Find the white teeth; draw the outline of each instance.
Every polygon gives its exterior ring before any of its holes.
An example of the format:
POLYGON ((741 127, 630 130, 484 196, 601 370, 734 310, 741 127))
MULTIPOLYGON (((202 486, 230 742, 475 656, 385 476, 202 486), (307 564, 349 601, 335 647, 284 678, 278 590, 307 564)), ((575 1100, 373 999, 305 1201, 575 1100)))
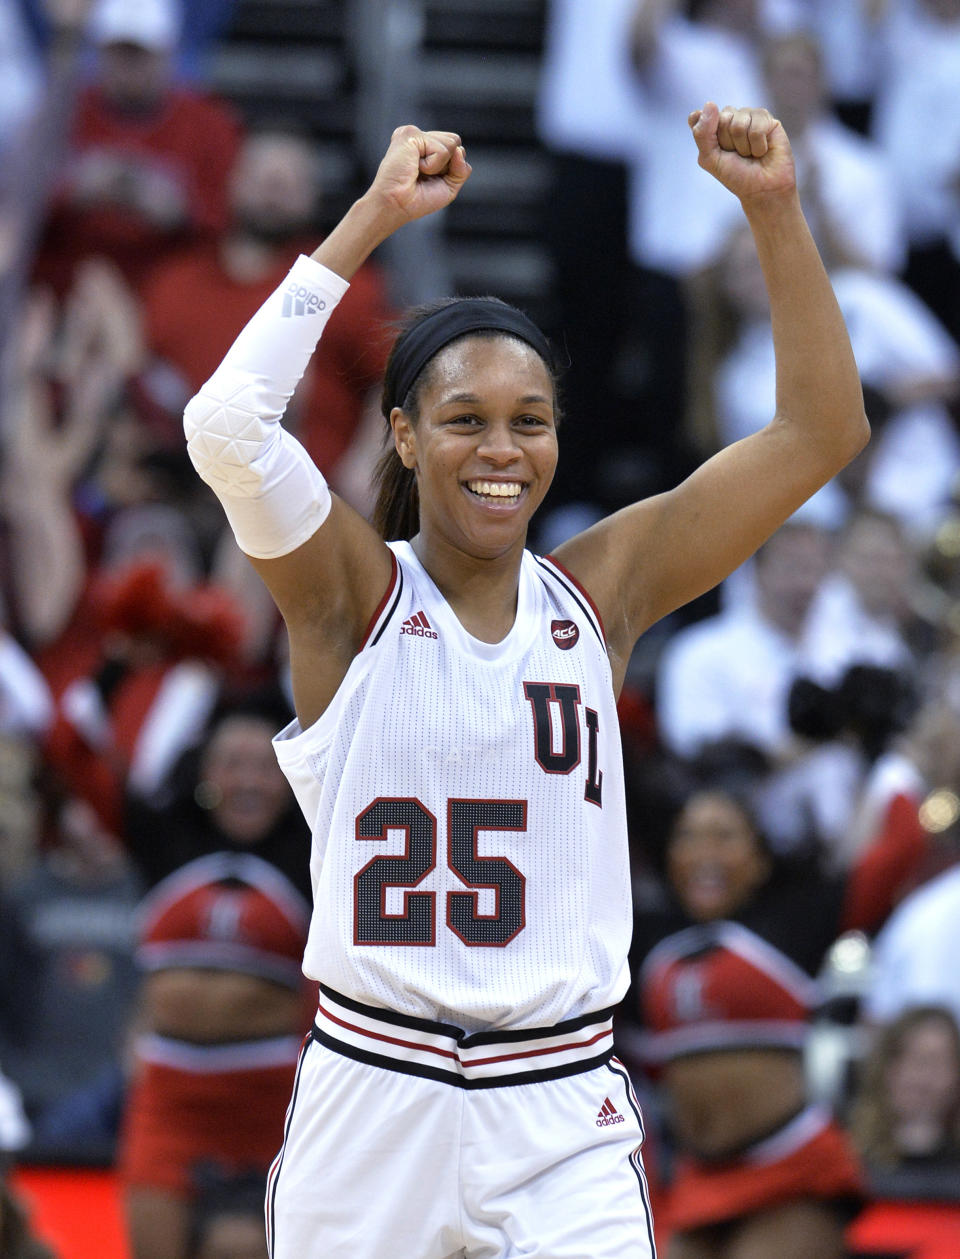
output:
POLYGON ((469 489, 476 494, 491 497, 516 498, 521 494, 523 487, 521 483, 505 483, 481 481, 467 482, 469 489))

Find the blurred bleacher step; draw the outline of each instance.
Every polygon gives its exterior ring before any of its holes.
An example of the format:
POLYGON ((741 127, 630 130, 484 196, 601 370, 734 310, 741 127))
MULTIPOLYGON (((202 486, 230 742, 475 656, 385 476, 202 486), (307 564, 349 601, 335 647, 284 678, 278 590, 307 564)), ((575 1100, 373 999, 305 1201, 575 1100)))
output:
MULTIPOLYGON (((533 117, 543 36, 545 0, 423 0, 423 47, 416 70, 423 117, 414 121, 459 131, 467 142, 474 173, 464 192, 447 214, 445 224, 453 286, 463 293, 495 292, 524 306, 538 318, 551 285, 550 263, 542 243, 544 207, 548 193, 549 165, 537 142, 533 117)), ((366 184, 356 137, 361 107, 349 40, 353 8, 348 0, 238 0, 230 32, 212 61, 212 85, 233 101, 250 125, 294 125, 313 137, 318 147, 323 175, 325 224, 330 227, 366 184)), ((392 0, 383 0, 385 13, 392 0)))

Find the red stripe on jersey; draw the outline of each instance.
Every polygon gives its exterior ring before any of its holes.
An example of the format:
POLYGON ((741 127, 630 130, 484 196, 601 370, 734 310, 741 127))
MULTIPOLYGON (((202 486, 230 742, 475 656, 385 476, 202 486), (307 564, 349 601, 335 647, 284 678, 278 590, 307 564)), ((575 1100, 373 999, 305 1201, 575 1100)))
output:
POLYGON ((362 651, 366 646, 388 602, 395 590, 399 574, 398 564, 395 556, 390 551, 392 567, 390 579, 386 590, 381 600, 369 621, 362 637, 359 650, 362 651))
POLYGON ((605 642, 607 638, 604 623, 598 609, 589 593, 569 570, 552 555, 544 556, 545 561, 551 564, 573 584, 586 601, 596 618, 605 642))

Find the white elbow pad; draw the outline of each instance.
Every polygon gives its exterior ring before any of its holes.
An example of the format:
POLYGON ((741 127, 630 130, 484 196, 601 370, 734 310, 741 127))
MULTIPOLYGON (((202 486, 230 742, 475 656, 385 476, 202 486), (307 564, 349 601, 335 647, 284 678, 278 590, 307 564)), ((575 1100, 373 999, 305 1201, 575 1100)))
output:
POLYGON ((348 287, 347 282, 310 258, 301 256, 281 284, 246 325, 215 373, 188 404, 183 417, 189 454, 196 470, 219 497, 240 548, 253 558, 275 558, 295 550, 319 528, 330 511, 331 497, 326 482, 301 444, 279 423, 330 315, 348 287))

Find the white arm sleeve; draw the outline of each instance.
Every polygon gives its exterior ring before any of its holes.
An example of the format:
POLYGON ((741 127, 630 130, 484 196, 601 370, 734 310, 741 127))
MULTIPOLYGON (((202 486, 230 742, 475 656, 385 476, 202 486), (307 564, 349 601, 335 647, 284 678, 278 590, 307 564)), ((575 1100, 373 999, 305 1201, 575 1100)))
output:
POLYGON ((302 445, 279 423, 332 311, 349 287, 346 281, 309 257, 300 256, 285 279, 244 328, 215 373, 185 407, 184 424, 189 455, 199 475, 218 495, 241 550, 254 558, 267 559, 288 554, 308 539, 324 523, 332 502, 325 480, 302 445))

